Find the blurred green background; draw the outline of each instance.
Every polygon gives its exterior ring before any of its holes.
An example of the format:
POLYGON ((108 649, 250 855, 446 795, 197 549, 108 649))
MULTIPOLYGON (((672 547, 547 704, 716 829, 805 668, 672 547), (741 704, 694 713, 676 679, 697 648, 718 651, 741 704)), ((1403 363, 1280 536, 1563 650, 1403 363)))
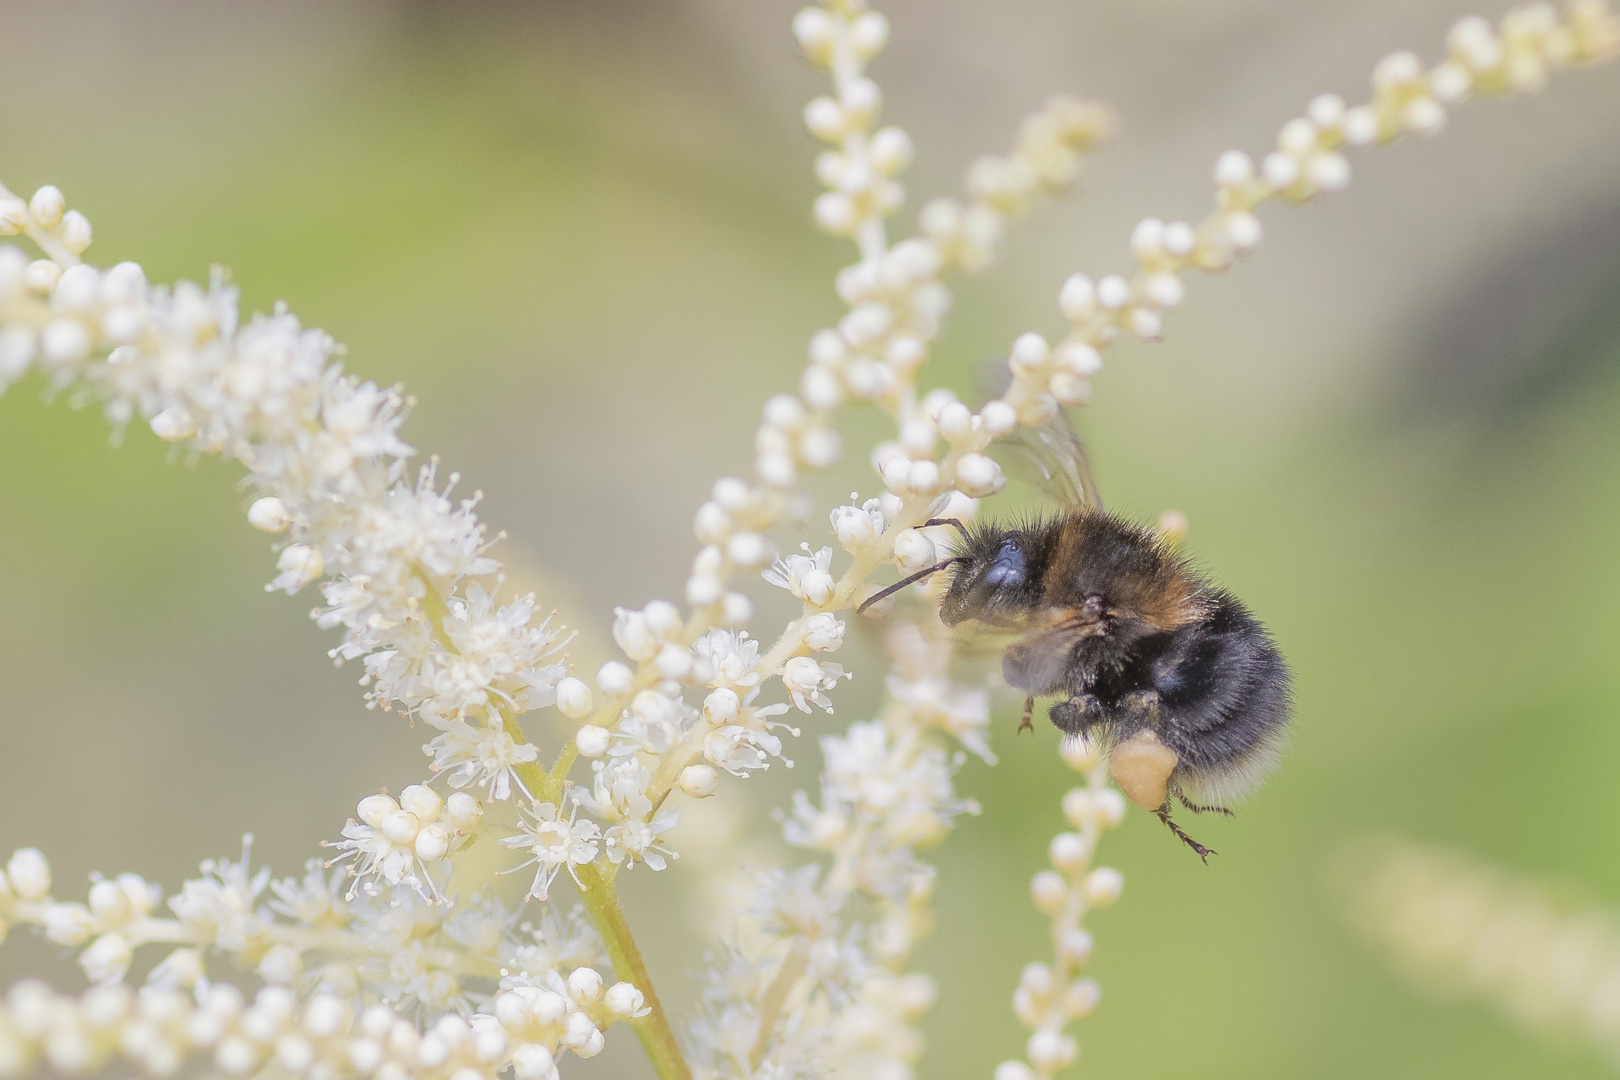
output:
MULTIPOLYGON (((1103 1008, 1080 1026, 1080 1075, 1123 1077, 1577 1077, 1607 1075, 1591 1054, 1532 1041, 1478 1008, 1419 1002, 1343 927, 1325 870, 1342 844, 1372 828, 1393 829, 1539 874, 1565 875, 1620 904, 1620 701, 1620 567, 1611 556, 1620 508, 1620 67, 1559 77, 1538 99, 1470 105, 1439 139, 1356 157, 1349 192, 1305 211, 1271 207, 1261 254, 1224 278, 1196 280, 1163 345, 1118 347, 1082 420, 1106 497, 1143 518, 1175 506, 1191 517, 1190 548, 1273 627, 1298 671, 1298 731, 1282 772, 1232 821, 1198 822, 1220 857, 1204 868, 1147 815, 1134 815, 1104 853, 1127 877, 1125 899, 1094 920, 1103 1008)), ((797 117, 821 79, 798 62, 786 28, 795 5, 754 0, 538 3, 73 3, 0 5, 9 45, 0 73, 0 179, 19 193, 56 182, 96 226, 95 261, 140 260, 154 281, 231 268, 250 310, 281 300, 349 345, 351 369, 419 396, 405 435, 486 492, 485 519, 512 534, 504 556, 584 633, 575 655, 599 660, 609 608, 677 592, 691 553, 690 514, 716 476, 746 468, 759 402, 795 381, 809 334, 839 315, 830 280, 851 252, 808 227, 813 148, 797 117)), ((362 708, 353 668, 333 671, 303 597, 265 596, 269 547, 246 523, 231 468, 177 462, 145 431, 113 451, 99 415, 43 405, 32 381, 0 398, 0 763, 0 849, 39 843, 71 898, 91 871, 141 870, 169 888, 256 830, 255 859, 292 873, 370 792, 421 776, 423 732, 362 708)), ((889 119, 917 140, 910 205, 947 190, 977 153, 1006 148, 1017 120, 1059 89, 1109 99, 1124 116, 1122 137, 1093 163, 1086 192, 1018 230, 1005 266, 962 287, 931 377, 970 394, 977 366, 1023 329, 1059 330, 1054 294, 1065 273, 1127 270, 1126 235, 1139 216, 1201 216, 1215 154, 1233 145, 1259 153, 1314 92, 1362 93, 1373 61, 1397 46, 1434 56, 1459 0, 1095 0, 897 0, 891 50, 874 65, 889 119)), ((984 1076, 1023 1043, 1009 1004, 1020 966, 1048 952, 1027 895, 1070 781, 1049 728, 1021 741, 1004 715, 995 732, 1002 765, 966 767, 960 784, 985 807, 942 848, 939 929, 918 960, 942 985, 921 1076, 984 1076)), ((665 999, 687 999, 704 941, 686 908, 656 901, 773 844, 766 808, 815 777, 815 736, 866 713, 880 688, 869 660, 832 719, 808 723, 797 770, 733 786, 677 837, 691 855, 662 880, 628 877, 665 999)), ((66 972, 46 946, 16 934, 0 953, 0 984, 45 965, 66 972)), ((580 1075, 647 1075, 631 1039, 621 1038, 580 1075)), ((821 493, 876 489, 858 455, 821 493)))

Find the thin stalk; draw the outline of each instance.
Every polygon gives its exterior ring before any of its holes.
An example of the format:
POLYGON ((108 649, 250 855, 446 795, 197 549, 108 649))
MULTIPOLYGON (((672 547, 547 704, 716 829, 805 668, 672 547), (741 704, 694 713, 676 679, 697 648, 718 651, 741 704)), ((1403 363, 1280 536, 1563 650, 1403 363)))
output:
MULTIPOLYGON (((613 881, 615 869, 597 861, 576 868, 581 899, 601 936, 618 977, 632 983, 643 994, 648 1014, 629 1022, 661 1080, 692 1080, 690 1071, 616 895, 613 881)), ((571 741, 549 773, 539 762, 530 762, 517 767, 519 778, 536 799, 560 806, 565 777, 578 752, 571 741)), ((442 623, 448 611, 443 595, 428 573, 417 571, 426 588, 421 607, 438 640, 448 651, 455 652, 442 623)), ((508 733, 519 743, 528 742, 517 719, 497 709, 508 733)))
POLYGON ((808 953, 804 938, 800 937, 795 942, 793 947, 763 998, 760 1006, 758 1035, 749 1055, 750 1069, 757 1069, 768 1051, 778 1016, 805 970, 808 962, 808 953))
POLYGON ((650 1013, 630 1023, 661 1080, 691 1080, 691 1074, 665 1010, 659 999, 615 892, 609 870, 598 861, 578 867, 581 897, 601 935, 618 976, 632 983, 643 992, 650 1013))
MULTIPOLYGON (((580 898, 603 940, 617 976, 635 985, 643 994, 649 1014, 629 1022, 661 1080, 691 1080, 691 1075, 665 1009, 658 997, 614 888, 614 868, 597 861, 576 867, 580 898)), ((561 805, 562 780, 572 759, 566 752, 551 775, 538 763, 528 763, 518 768, 520 777, 538 799, 561 805)), ((505 719, 513 738, 524 741, 520 726, 514 718, 505 719)))

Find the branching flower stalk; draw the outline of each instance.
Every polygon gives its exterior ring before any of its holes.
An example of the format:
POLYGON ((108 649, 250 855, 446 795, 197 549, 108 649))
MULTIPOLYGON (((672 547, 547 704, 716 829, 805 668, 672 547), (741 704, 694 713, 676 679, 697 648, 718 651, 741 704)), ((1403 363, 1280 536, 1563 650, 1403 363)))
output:
POLYGON ((788 843, 824 855, 827 863, 761 872, 751 884, 739 924, 711 978, 693 1033, 699 1076, 819 1077, 830 1070, 857 1077, 909 1075, 921 1051, 921 1038, 911 1025, 933 1002, 936 988, 926 976, 905 971, 911 950, 930 928, 934 870, 918 858, 918 851, 943 840, 961 813, 977 813, 977 805, 956 795, 952 779, 963 747, 993 762, 986 738, 989 714, 986 690, 956 685, 949 671, 951 634, 929 613, 889 627, 887 644, 893 664, 886 701, 876 721, 853 723, 845 734, 822 739, 825 764, 819 802, 800 792, 783 824, 788 843))
MULTIPOLYGON (((983 697, 949 683, 943 632, 928 619, 893 632, 890 697, 879 719, 826 739, 820 804, 801 796, 784 822, 789 840, 824 854, 828 864, 766 874, 685 1049, 646 971, 614 889, 621 869, 666 866, 680 796, 699 799, 780 759, 788 712, 832 711, 847 609, 872 593, 878 571, 917 572, 939 559, 938 515, 966 520, 1005 483, 990 445, 1089 400, 1102 351, 1122 333, 1154 341, 1183 295, 1182 269, 1222 270, 1261 241, 1255 207, 1272 197, 1301 202, 1349 182, 1342 150, 1440 130, 1447 109, 1471 94, 1538 90, 1551 70, 1608 59, 1620 50, 1620 23, 1597 1, 1577 0, 1564 20, 1543 4, 1510 12, 1498 30, 1471 18, 1452 30, 1449 59, 1428 70, 1407 52, 1380 63, 1368 105, 1318 96, 1258 165, 1234 150, 1216 163, 1217 209, 1199 225, 1144 219, 1131 235, 1140 266, 1132 276, 1070 277, 1058 300, 1071 328, 1055 347, 1034 333, 1013 342, 1007 393, 975 410, 944 389, 920 393, 917 376, 950 304, 949 275, 989 265, 1009 223, 1076 180, 1081 157, 1113 128, 1105 107, 1059 97, 1024 123, 1013 151, 970 168, 967 198, 925 204, 918 236, 890 244, 885 220, 900 205, 910 140, 896 127, 876 127, 881 95, 864 68, 887 41, 887 22, 855 0, 833 0, 796 16, 793 29, 808 58, 830 72, 834 92, 807 107, 804 122, 823 143, 815 221, 854 240, 858 257, 835 281, 848 313, 813 337, 798 390, 766 402, 751 480, 722 478, 694 518, 699 548, 679 607, 663 600, 616 612, 611 633, 624 655, 587 679, 567 671, 564 630, 537 616, 534 596, 508 596, 474 496, 456 499, 435 458, 415 470, 399 433, 410 399, 344 372, 335 343, 282 308, 243 323, 227 280, 153 288, 134 262, 103 270, 82 262, 92 229, 52 186, 24 201, 0 187, 0 234, 27 236, 44 258, 0 245, 0 386, 34 371, 76 401, 97 401, 118 430, 140 418, 164 441, 242 463, 252 525, 282 537, 272 591, 319 587, 318 625, 342 633, 333 658, 360 664, 367 703, 429 724, 429 783, 367 797, 332 846, 342 867, 275 882, 242 860, 212 863, 167 903, 174 919, 158 918, 156 889, 133 875, 94 880, 86 904, 54 899, 44 856, 19 850, 0 879, 0 925, 25 924, 74 949, 96 988, 78 1000, 20 983, 0 1013, 0 1072, 20 1072, 40 1056, 60 1071, 83 1071, 118 1055, 157 1076, 199 1053, 233 1076, 275 1067, 296 1076, 549 1080, 563 1051, 593 1056, 613 1023, 629 1022, 665 1080, 691 1075, 688 1052, 709 1076, 787 1076, 822 1063, 852 1075, 905 1075, 921 1045, 908 1023, 932 998, 931 983, 904 970, 912 943, 926 929, 932 874, 915 856, 971 807, 951 786, 957 745, 988 758, 983 697), (871 452, 883 494, 831 509, 832 546, 779 557, 771 537, 812 516, 802 476, 839 460, 838 412, 864 401, 893 418, 896 436, 871 452), (510 850, 513 868, 533 869, 531 919, 505 907, 463 853, 479 837, 510 850), (741 579, 756 573, 801 601, 800 612, 762 649, 741 579), (205 952, 223 952, 266 984, 254 1000, 203 973, 205 952), (574 727, 548 763, 524 730, 553 710, 574 727), (172 949, 139 992, 123 985, 137 947, 172 949), (578 886, 583 913, 562 915, 545 904, 562 874, 578 886)), ((1092 750, 1074 745, 1088 783, 1064 805, 1078 831, 1053 842, 1055 878, 1037 877, 1036 900, 1055 920, 1051 982, 1021 990, 1018 1009, 1034 1029, 1025 1068, 1047 1077, 1072 1056, 1063 1025, 1096 996, 1080 975, 1084 910, 1118 893, 1118 875, 1089 867, 1098 832, 1122 808, 1092 750)))

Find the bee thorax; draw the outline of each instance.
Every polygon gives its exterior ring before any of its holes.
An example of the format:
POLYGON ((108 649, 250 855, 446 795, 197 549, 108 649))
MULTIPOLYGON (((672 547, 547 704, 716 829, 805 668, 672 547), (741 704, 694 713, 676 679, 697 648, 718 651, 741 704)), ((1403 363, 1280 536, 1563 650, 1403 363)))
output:
POLYGON ((1166 798, 1169 779, 1179 762, 1178 754, 1160 741, 1152 730, 1142 730, 1115 747, 1111 755, 1110 772, 1127 798, 1143 809, 1154 810, 1163 805, 1166 798))

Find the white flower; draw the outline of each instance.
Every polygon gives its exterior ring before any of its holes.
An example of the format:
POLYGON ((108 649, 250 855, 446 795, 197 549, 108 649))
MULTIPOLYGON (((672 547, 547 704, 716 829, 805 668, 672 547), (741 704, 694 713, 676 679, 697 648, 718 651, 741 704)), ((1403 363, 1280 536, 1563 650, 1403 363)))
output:
POLYGON ((651 774, 634 756, 621 756, 605 761, 593 761, 593 784, 590 793, 574 788, 573 799, 585 809, 598 817, 612 821, 624 818, 640 818, 651 812, 651 803, 644 793, 651 782, 651 774))
MULTIPOLYGON (((633 741, 645 752, 655 755, 662 755, 671 751, 683 738, 690 724, 693 714, 680 697, 673 697, 658 690, 650 689, 638 692, 632 700, 627 714, 620 722, 619 731, 633 741)), ((616 752, 631 753, 635 748, 624 744, 616 752)))
POLYGON ((812 703, 829 713, 833 712, 832 702, 821 691, 834 688, 840 678, 850 677, 839 664, 820 662, 803 656, 791 658, 783 667, 782 679, 793 700, 795 707, 804 712, 810 712, 812 703))
POLYGON ((787 590, 795 596, 814 606, 821 606, 830 600, 835 590, 836 584, 830 572, 833 550, 826 546, 811 554, 809 544, 803 544, 804 555, 794 555, 779 559, 761 575, 767 582, 787 590))
POLYGON ((520 765, 538 760, 538 748, 530 743, 519 744, 501 727, 477 727, 460 720, 450 720, 445 731, 423 746, 424 753, 432 758, 431 769, 435 772, 448 771, 447 779, 451 786, 458 788, 474 785, 486 788, 491 798, 499 801, 509 799, 513 785, 527 792, 515 769, 520 765))
POLYGON ((658 838, 678 823, 677 810, 665 807, 650 822, 637 818, 628 818, 605 830, 606 852, 610 860, 616 864, 627 861, 631 866, 638 862, 644 862, 656 871, 666 867, 665 856, 676 859, 676 853, 659 843, 658 838))
POLYGON ((565 646, 572 636, 551 629, 549 618, 532 626, 535 603, 532 593, 497 609, 491 596, 476 582, 468 587, 465 600, 453 602, 444 626, 463 663, 477 664, 483 684, 501 696, 506 703, 520 712, 551 705, 555 700, 555 687, 567 672, 562 664, 546 665, 543 660, 565 646))
POLYGON ((537 864, 537 871, 528 895, 541 900, 546 900, 550 886, 560 871, 565 867, 578 883, 576 867, 590 862, 596 857, 601 833, 595 822, 579 818, 572 809, 567 817, 560 817, 557 805, 549 803, 536 803, 522 809, 526 820, 520 820, 520 833, 501 839, 502 845, 529 851, 531 858, 514 869, 537 864))
POLYGON ((750 771, 768 767, 768 758, 780 755, 781 740, 767 731, 758 731, 739 725, 730 725, 711 731, 705 736, 703 750, 705 758, 716 767, 738 776, 744 776, 750 771))
POLYGON ((369 796, 358 804, 359 822, 351 819, 342 831, 343 839, 329 845, 345 853, 332 861, 355 858, 351 871, 355 880, 345 898, 352 900, 362 885, 371 893, 378 887, 368 879, 410 887, 427 899, 442 900, 443 896, 429 869, 448 855, 452 831, 440 821, 444 804, 432 790, 424 785, 412 785, 403 790, 399 802, 384 794, 369 796))
POLYGON ((475 955, 495 957, 519 922, 520 912, 511 910, 497 897, 475 896, 468 903, 459 904, 455 911, 444 923, 445 934, 475 955))
POLYGON ((343 883, 347 876, 343 871, 329 872, 321 860, 310 860, 306 865, 303 880, 288 878, 271 883, 270 888, 276 899, 270 901, 268 906, 274 912, 311 927, 340 927, 347 923, 351 913, 342 901, 343 883))
POLYGON ((538 977, 543 973, 572 969, 581 966, 599 966, 608 962, 602 941, 582 906, 577 905, 566 913, 560 913, 550 906, 543 908, 536 919, 523 923, 520 929, 528 936, 526 941, 505 943, 502 948, 501 961, 518 974, 510 979, 503 979, 502 986, 515 985, 526 976, 538 977))
POLYGON ((841 546, 851 553, 857 552, 874 542, 883 532, 886 524, 878 499, 871 499, 859 505, 853 505, 857 495, 851 493, 851 504, 838 506, 831 511, 830 518, 833 530, 841 546))
POLYGON ((718 688, 746 688, 758 685, 760 677, 756 669, 760 644, 746 633, 716 629, 708 632, 694 644, 694 651, 700 662, 708 664, 703 670, 706 684, 718 688))
POLYGON ((284 591, 291 594, 322 575, 326 566, 321 552, 313 547, 301 544, 293 544, 284 549, 278 559, 277 568, 282 572, 266 587, 273 591, 284 591))
POLYGON ((115 931, 103 934, 79 954, 79 962, 87 977, 93 984, 117 983, 123 979, 133 958, 133 947, 124 935, 115 931))
POLYGON ((891 697, 908 708, 917 723, 938 728, 954 736, 962 745, 987 762, 994 763, 995 757, 989 747, 987 733, 990 720, 989 695, 985 690, 963 688, 941 677, 924 677, 908 681, 898 673, 890 673, 884 681, 891 697))
POLYGON ((832 652, 841 647, 845 637, 846 625, 833 614, 824 612, 811 615, 805 621, 803 629, 803 640, 806 647, 817 652, 832 652))
POLYGON ((248 866, 252 836, 244 837, 242 858, 239 862, 208 860, 200 864, 204 877, 184 882, 179 893, 169 900, 169 906, 182 923, 225 951, 243 951, 261 939, 267 928, 257 910, 258 899, 269 881, 270 873, 267 867, 250 876, 248 866))

